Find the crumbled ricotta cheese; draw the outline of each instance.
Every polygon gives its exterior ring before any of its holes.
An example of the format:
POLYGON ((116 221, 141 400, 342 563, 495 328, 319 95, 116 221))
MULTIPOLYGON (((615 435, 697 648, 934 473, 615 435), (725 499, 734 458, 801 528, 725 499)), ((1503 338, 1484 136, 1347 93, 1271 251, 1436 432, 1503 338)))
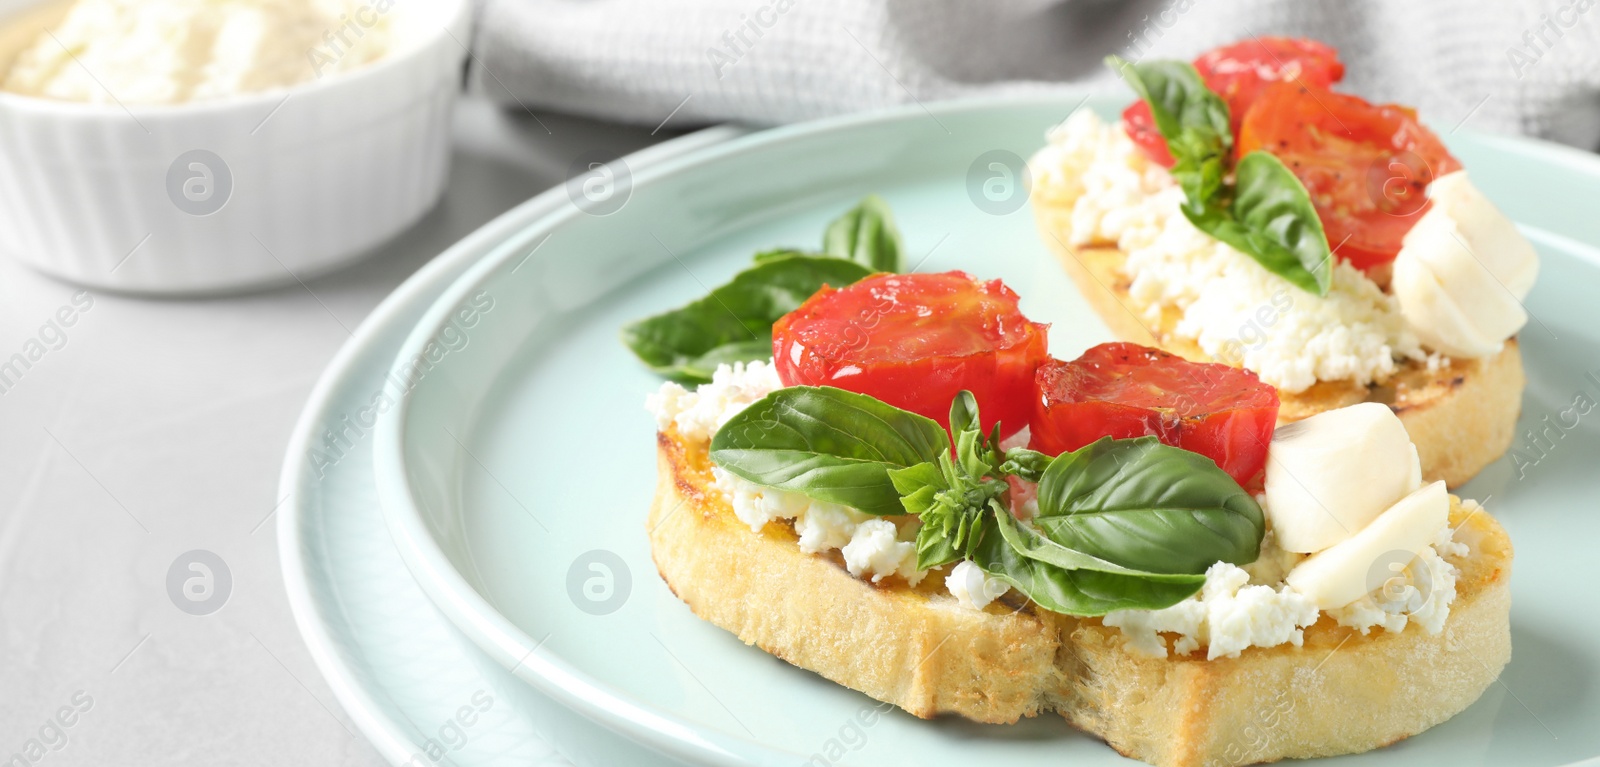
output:
POLYGON ((690 391, 675 382, 664 382, 658 390, 647 397, 645 407, 655 416, 658 430, 664 430, 675 426, 681 438, 690 443, 707 442, 724 423, 746 407, 782 386, 775 367, 769 362, 754 361, 748 363, 722 364, 713 372, 713 380, 690 391))
POLYGON ((968 609, 981 611, 990 603, 1007 593, 1010 589, 1009 585, 1002 581, 989 576, 980 568, 972 562, 964 560, 957 563, 945 579, 946 588, 960 606, 968 609))
MULTIPOLYGON (((1247 647, 1271 647, 1286 643, 1301 646, 1304 628, 1316 623, 1320 614, 1309 599, 1282 583, 1282 577, 1303 555, 1286 552, 1272 544, 1269 529, 1258 561, 1243 568, 1220 562, 1208 569, 1201 593, 1162 610, 1121 610, 1106 614, 1104 624, 1122 629, 1131 651, 1162 658, 1170 652, 1165 634, 1176 634, 1171 653, 1184 656, 1206 644, 1207 658, 1236 657, 1247 647)), ((1442 556, 1466 557, 1469 547, 1452 539, 1453 530, 1446 526, 1409 567, 1378 589, 1350 605, 1326 612, 1339 624, 1367 634, 1375 627, 1398 633, 1414 622, 1432 635, 1441 632, 1456 596, 1456 580, 1460 572, 1442 556)))
POLYGON ((920 581, 921 577, 916 568, 915 542, 900 539, 899 528, 890 520, 880 517, 866 520, 857 525, 848 543, 842 547, 841 552, 850 573, 858 578, 870 575, 872 582, 878 582, 890 575, 899 575, 912 583, 920 581))
POLYGON ((1261 266, 1258 262, 1195 228, 1180 211, 1185 196, 1167 171, 1146 159, 1121 128, 1084 109, 1050 132, 1049 145, 1032 159, 1032 172, 1047 199, 1072 205, 1069 246, 1112 242, 1127 255, 1125 270, 1131 279, 1130 293, 1152 325, 1159 321, 1163 307, 1176 307, 1181 313, 1175 334, 1194 341, 1211 357, 1255 371, 1263 381, 1289 392, 1301 392, 1320 380, 1353 380, 1365 384, 1385 379, 1397 370, 1396 359, 1426 359, 1394 300, 1357 269, 1337 261, 1329 294, 1322 298, 1303 291, 1261 266))
POLYGON ((792 520, 800 551, 811 554, 824 554, 836 550, 841 551, 847 569, 853 576, 878 582, 896 574, 915 587, 927 573, 916 568, 915 542, 918 521, 906 516, 900 525, 888 518, 872 516, 849 507, 814 500, 802 494, 762 487, 717 467, 713 467, 713 487, 726 495, 737 518, 758 532, 771 522, 782 519, 792 520))
POLYGON ((1106 625, 1120 628, 1129 636, 1129 648, 1158 657, 1166 657, 1168 650, 1163 633, 1174 633, 1179 636, 1172 650, 1177 654, 1187 654, 1196 650, 1202 642, 1208 646, 1207 658, 1237 657, 1242 650, 1252 646, 1269 647, 1287 643, 1299 646, 1303 639, 1303 628, 1316 622, 1320 613, 1308 599, 1287 587, 1275 588, 1264 585, 1248 585, 1251 576, 1243 568, 1219 561, 1208 569, 1201 593, 1170 607, 1159 610, 1121 610, 1108 613, 1103 620, 1106 625))
POLYGON ((358 0, 77 0, 49 35, 41 34, 31 46, 21 52, 0 82, 4 90, 56 99, 94 103, 170 104, 291 86, 363 65, 382 56, 391 45, 387 8, 358 0))

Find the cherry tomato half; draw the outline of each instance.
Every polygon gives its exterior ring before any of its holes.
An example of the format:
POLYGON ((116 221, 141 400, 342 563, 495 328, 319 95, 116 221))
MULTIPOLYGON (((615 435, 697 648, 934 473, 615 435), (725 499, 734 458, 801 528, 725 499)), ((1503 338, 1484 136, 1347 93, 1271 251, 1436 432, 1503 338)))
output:
POLYGON ((1169 353, 1132 343, 1110 343, 1096 346, 1074 361, 1047 360, 1036 371, 1030 447, 1052 455, 1078 449, 1106 436, 1122 439, 1153 435, 1166 444, 1208 456, 1245 488, 1259 488, 1280 403, 1276 389, 1259 381, 1254 373, 1222 364, 1194 363, 1169 353))
POLYGON ((828 385, 873 396, 889 404, 927 416, 947 426, 951 401, 963 389, 973 391, 986 431, 998 420, 1005 436, 1020 430, 1028 420, 1035 368, 1047 355, 1046 325, 1029 321, 1018 309, 1018 296, 998 280, 980 281, 961 271, 938 274, 886 274, 870 277, 843 289, 824 288, 774 325, 773 351, 778 374, 785 385, 828 385))
POLYGON ((1389 264, 1400 250, 1402 239, 1429 205, 1425 190, 1433 179, 1462 167, 1433 132, 1420 124, 1413 110, 1395 105, 1376 105, 1354 96, 1335 93, 1319 87, 1280 83, 1266 89, 1246 116, 1237 145, 1240 156, 1256 149, 1266 150, 1282 160, 1307 189, 1334 252, 1360 269, 1371 270, 1389 264))
MULTIPOLYGON (((1334 48, 1314 40, 1278 37, 1256 37, 1214 49, 1202 55, 1192 63, 1211 90, 1221 96, 1229 107, 1233 133, 1237 138, 1244 115, 1269 84, 1285 81, 1296 81, 1326 88, 1342 79, 1345 69, 1334 48)), ((1140 99, 1123 112, 1123 125, 1129 136, 1152 161, 1170 169, 1174 163, 1163 138, 1156 127, 1148 104, 1140 99)))

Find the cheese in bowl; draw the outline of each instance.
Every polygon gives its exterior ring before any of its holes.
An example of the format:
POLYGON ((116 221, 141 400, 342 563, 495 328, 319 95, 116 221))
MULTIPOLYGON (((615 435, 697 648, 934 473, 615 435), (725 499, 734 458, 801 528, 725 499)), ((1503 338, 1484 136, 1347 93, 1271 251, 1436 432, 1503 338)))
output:
POLYGON ((390 42, 387 15, 373 5, 351 0, 80 0, 70 5, 53 29, 39 31, 10 64, 0 85, 7 92, 61 100, 100 103, 116 100, 131 104, 171 104, 288 87, 365 65, 383 56, 390 42))

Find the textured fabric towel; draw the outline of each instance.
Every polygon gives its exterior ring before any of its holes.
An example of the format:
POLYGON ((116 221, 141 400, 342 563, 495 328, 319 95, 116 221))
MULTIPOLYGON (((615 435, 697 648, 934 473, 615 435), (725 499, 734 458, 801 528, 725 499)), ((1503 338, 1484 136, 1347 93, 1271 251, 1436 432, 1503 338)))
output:
POLYGON ((1538 135, 1591 149, 1600 143, 1600 11, 1593 0, 995 0, 482 0, 472 74, 474 88, 535 113, 549 109, 675 129, 724 120, 778 123, 985 92, 1062 87, 1120 88, 1100 62, 1109 53, 1135 58, 1192 57, 1206 48, 1256 35, 1310 36, 1338 47, 1349 70, 1343 88, 1374 100, 1413 104, 1441 132, 1464 125, 1477 130, 1538 135))

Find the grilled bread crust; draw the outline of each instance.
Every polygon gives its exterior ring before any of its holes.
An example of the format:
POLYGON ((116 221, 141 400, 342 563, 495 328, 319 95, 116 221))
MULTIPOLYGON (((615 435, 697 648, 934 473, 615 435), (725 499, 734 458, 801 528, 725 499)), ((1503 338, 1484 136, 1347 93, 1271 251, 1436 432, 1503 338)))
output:
POLYGON ((949 713, 986 723, 1009 723, 1052 710, 1129 756, 1163 767, 1206 767, 1361 752, 1398 741, 1445 720, 1477 700, 1510 658, 1509 579, 1512 549, 1504 530, 1484 511, 1466 511, 1452 498, 1452 523, 1471 554, 1449 560, 1462 570, 1447 627, 1436 636, 1414 627, 1398 633, 1375 630, 1365 636, 1325 617, 1306 630, 1303 647, 1248 648, 1237 659, 1202 660, 1201 655, 1152 658, 1130 651, 1121 632, 1094 619, 1077 619, 1036 609, 1015 593, 979 612, 958 607, 936 571, 913 589, 896 577, 875 585, 849 575, 838 557, 803 554, 791 527, 773 522, 757 534, 736 518, 726 498, 713 487, 706 444, 689 444, 670 431, 658 434, 659 485, 647 524, 655 564, 666 583, 697 615, 769 653, 922 718, 949 713))

